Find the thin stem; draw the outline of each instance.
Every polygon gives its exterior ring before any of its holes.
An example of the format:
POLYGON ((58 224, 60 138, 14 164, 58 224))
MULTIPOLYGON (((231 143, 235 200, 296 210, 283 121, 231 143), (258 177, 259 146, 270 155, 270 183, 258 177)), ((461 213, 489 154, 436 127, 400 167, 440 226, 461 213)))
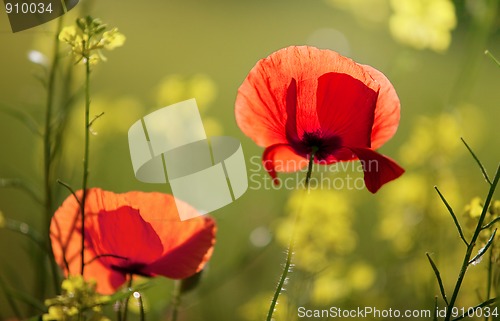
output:
MULTIPOLYGON (((288 246, 286 259, 283 271, 275 291, 267 316, 266 321, 271 321, 279 298, 291 267, 293 257, 295 242, 295 237, 296 227, 298 223, 298 219, 300 210, 298 210, 295 219, 292 232, 288 246)), ((309 192, 309 182, 312 174, 314 158, 315 153, 317 150, 317 148, 313 148, 309 158, 308 170, 306 175, 305 186, 306 191, 309 192)))
POLYGON ((429 252, 428 254, 427 252, 426 255, 432 267, 439 285, 440 291, 443 299, 448 306, 448 302, 444 287, 440 273, 437 267, 430 256, 429 252))
POLYGON ((138 297, 139 302, 140 314, 140 321, 145 321, 145 315, 144 302, 140 293, 138 297))
POLYGON ((81 203, 79 198, 77 197, 76 193, 70 185, 59 179, 58 178, 57 183, 58 183, 68 189, 72 195, 75 199, 78 205, 81 207, 81 203))
POLYGON ((123 312, 123 321, 126 321, 127 319, 128 311, 128 307, 131 293, 130 292, 131 288, 132 289, 133 276, 131 273, 129 276, 129 280, 127 286, 127 290, 129 293, 129 294, 124 301, 123 312))
POLYGON ((90 107, 90 60, 88 56, 85 60, 86 73, 85 86, 85 132, 83 170, 83 177, 82 188, 83 194, 81 202, 81 254, 80 252, 81 260, 81 275, 84 276, 85 259, 85 255, 84 251, 85 247, 85 207, 87 192, 88 175, 89 151, 89 127, 90 121, 89 117, 90 107))
POLYGON ((496 223, 496 222, 500 221, 500 217, 498 217, 496 218, 490 222, 486 224, 482 227, 482 229, 486 229, 490 227, 496 223))
MULTIPOLYGON (((491 292, 492 274, 492 267, 493 251, 490 251, 489 255, 488 266, 487 281, 486 296, 486 300, 487 302, 490 298, 491 296, 491 292)), ((489 316, 487 315, 484 320, 487 321, 489 320, 489 316)))
POLYGON ((466 240, 463 233, 462 229, 458 220, 452 208, 447 201, 440 191, 436 185, 434 188, 435 188, 441 199, 447 208, 453 219, 459 233, 460 237, 467 247, 469 244, 466 240))
POLYGON ((497 185, 500 178, 500 165, 499 165, 496 172, 494 179, 490 187, 489 192, 475 230, 468 247, 457 280, 452 296, 449 302, 448 307, 446 312, 445 321, 449 321, 451 318, 451 313, 457 298, 470 261, 475 244, 480 233, 482 229, 482 226, 495 191, 497 185))
POLYGON ((461 139, 462 141, 474 159, 477 163, 480 168, 483 175, 483 176, 487 182, 488 182, 490 186, 492 183, 486 171, 486 170, 478 158, 466 142, 462 137, 461 139))
POLYGON ((172 306, 171 321, 176 321, 178 317, 179 308, 181 303, 181 296, 182 282, 181 280, 177 280, 175 281, 174 282, 174 287, 172 301, 172 306))
MULTIPOLYGON (((52 119, 56 79, 56 75, 59 64, 59 48, 60 43, 58 37, 60 30, 61 32, 63 21, 62 16, 58 21, 54 43, 52 64, 49 73, 49 77, 47 85, 47 95, 45 117, 45 125, 43 141, 44 159, 44 185, 45 203, 44 228, 46 229, 47 243, 49 250, 49 259, 53 276, 54 288, 56 292, 60 292, 60 283, 58 269, 53 255, 52 246, 50 239, 50 225, 53 213, 52 184, 52 119)), ((43 276, 44 268, 40 268, 40 282, 37 282, 43 287, 45 277, 43 276)))
POLYGON ((485 53, 487 55, 496 63, 499 68, 500 66, 500 61, 496 59, 496 57, 488 50, 486 50, 485 53))

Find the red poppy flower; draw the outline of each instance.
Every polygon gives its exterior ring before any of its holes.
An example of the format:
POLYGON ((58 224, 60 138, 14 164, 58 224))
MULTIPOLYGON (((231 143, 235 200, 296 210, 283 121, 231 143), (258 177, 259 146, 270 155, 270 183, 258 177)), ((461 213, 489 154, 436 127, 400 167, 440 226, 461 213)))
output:
POLYGON ((242 131, 259 145, 265 147, 263 158, 264 167, 277 183, 277 172, 292 172, 307 166, 309 157, 314 150, 314 162, 322 164, 330 164, 341 161, 360 159, 363 165, 365 185, 373 194, 384 184, 402 175, 404 170, 391 159, 380 154, 375 151, 394 135, 399 123, 400 102, 393 87, 384 74, 369 66, 361 65, 333 51, 304 46, 294 47, 282 49, 259 61, 250 72, 238 91, 235 113, 237 122, 242 131))
MULTIPOLYGON (((180 221, 173 196, 159 193, 130 192, 119 194, 94 188, 88 191, 86 203, 85 230, 85 264, 84 277, 97 280, 97 292, 104 294, 112 293, 125 282, 127 274, 150 276, 160 275, 174 279, 186 278, 200 271, 211 256, 215 240, 216 227, 213 218, 202 216, 185 221, 180 221)), ((80 274, 81 226, 80 207, 71 194, 56 212, 51 222, 51 241, 56 260, 66 274, 80 274)), ((188 210, 195 211, 195 209, 184 203, 188 210)), ((78 191, 76 196, 81 197, 82 193, 78 191)))

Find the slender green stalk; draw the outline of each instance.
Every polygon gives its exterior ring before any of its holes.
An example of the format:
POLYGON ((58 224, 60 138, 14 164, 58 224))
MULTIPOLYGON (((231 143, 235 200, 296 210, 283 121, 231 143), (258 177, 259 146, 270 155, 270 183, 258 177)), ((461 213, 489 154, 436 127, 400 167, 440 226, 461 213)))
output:
POLYGON ((474 159, 478 165, 486 181, 491 185, 492 183, 483 165, 464 139, 464 138, 461 137, 461 139, 464 144, 474 159))
MULTIPOLYGON (((295 234, 299 216, 300 212, 300 208, 297 212, 293 226, 292 232, 288 246, 286 259, 283 271, 275 291, 267 316, 266 321, 271 321, 280 295, 282 291, 288 275, 290 271, 294 251, 295 243, 295 234)), ((313 148, 309 159, 308 170, 306 175, 305 186, 306 191, 309 192, 309 182, 312 174, 314 158, 317 148, 313 148)))
POLYGON ((129 293, 125 299, 124 301, 123 312, 123 317, 122 321, 127 321, 128 311, 128 307, 131 293, 130 292, 131 288, 132 289, 133 276, 131 273, 129 276, 129 280, 127 286, 127 290, 129 293))
POLYGON ((83 194, 81 202, 81 254, 80 252, 81 260, 81 275, 84 276, 85 260, 85 236, 85 207, 87 192, 88 177, 89 149, 89 131, 90 121, 89 117, 90 109, 90 60, 88 56, 85 60, 85 72, 86 70, 85 79, 85 129, 84 148, 83 171, 83 175, 82 188, 83 194))
POLYGON ((179 308, 181 303, 181 295, 182 281, 177 279, 174 283, 174 287, 172 301, 172 306, 171 321, 176 321, 178 317, 179 308))
POLYGON ((449 321, 451 318, 451 313, 457 298, 470 261, 475 244, 479 235, 482 230, 483 223, 487 213, 497 185, 500 178, 500 165, 497 169, 494 179, 490 187, 489 192, 487 197, 481 214, 477 224, 476 228, 467 248, 466 254, 463 261, 461 269, 459 273, 455 287, 447 308, 445 319, 445 321, 449 321))
POLYGON ((140 316, 140 321, 145 321, 145 314, 144 303, 142 297, 142 295, 139 295, 138 300, 139 300, 140 316))
MULTIPOLYGON (((486 296, 485 300, 487 301, 491 298, 491 294, 492 274, 492 269, 493 261, 492 263, 493 255, 493 251, 490 251, 488 261, 487 283, 486 286, 487 286, 486 291, 486 296)), ((485 319, 483 320, 487 321, 489 320, 489 316, 485 316, 485 319)))
MULTIPOLYGON (((49 72, 49 76, 47 84, 47 95, 45 117, 45 126, 43 138, 44 162, 44 201, 45 209, 44 222, 43 226, 46 232, 47 238, 47 244, 49 251, 49 259, 53 276, 54 288, 56 292, 60 292, 60 283, 58 269, 53 255, 52 246, 50 239, 50 225, 53 213, 52 182, 53 184, 52 175, 52 122, 56 77, 59 64, 59 48, 60 43, 58 39, 58 35, 62 28, 63 20, 61 16, 58 20, 53 50, 53 58, 51 67, 49 72)), ((39 283, 42 288, 44 287, 45 278, 44 274, 45 270, 42 264, 39 269, 39 283)))
POLYGON ((499 68, 500 66, 500 61, 496 59, 496 57, 488 50, 486 50, 485 53, 487 55, 496 63, 499 68))

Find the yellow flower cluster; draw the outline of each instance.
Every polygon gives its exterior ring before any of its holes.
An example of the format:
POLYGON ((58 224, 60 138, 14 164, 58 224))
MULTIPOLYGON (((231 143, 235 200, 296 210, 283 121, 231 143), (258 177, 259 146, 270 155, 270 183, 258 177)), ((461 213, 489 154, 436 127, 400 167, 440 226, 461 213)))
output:
POLYGON ((390 4, 394 12, 390 18, 389 25, 391 33, 396 40, 406 45, 419 49, 431 49, 437 52, 445 51, 449 46, 451 42, 451 32, 456 26, 456 18, 454 5, 451 0, 391 0, 390 4))
POLYGON ((318 190, 307 192, 300 190, 293 192, 288 202, 287 207, 288 216, 277 227, 277 238, 283 245, 287 245, 295 223, 296 224, 295 237, 296 251, 295 264, 302 270, 313 273, 317 273, 331 264, 331 258, 351 253, 355 248, 357 239, 356 234, 352 227, 353 210, 349 201, 347 193, 330 190, 318 190), (296 211, 300 211, 299 223, 295 222, 296 211))
POLYGON ((87 17, 77 19, 76 25, 64 27, 59 35, 59 40, 68 44, 71 46, 71 53, 73 54, 76 63, 89 61, 90 64, 95 64, 101 61, 106 61, 106 57, 101 53, 101 49, 112 50, 123 45, 126 39, 124 35, 119 32, 117 27, 107 31, 107 26, 98 19, 87 17))
POLYGON ((79 320, 92 321, 109 321, 109 319, 102 314, 102 305, 109 303, 110 299, 108 296, 103 296, 95 292, 96 286, 95 281, 85 281, 81 275, 76 276, 71 276, 62 282, 62 295, 56 297, 45 301, 45 305, 48 306, 48 312, 42 316, 43 321, 75 321, 79 320))

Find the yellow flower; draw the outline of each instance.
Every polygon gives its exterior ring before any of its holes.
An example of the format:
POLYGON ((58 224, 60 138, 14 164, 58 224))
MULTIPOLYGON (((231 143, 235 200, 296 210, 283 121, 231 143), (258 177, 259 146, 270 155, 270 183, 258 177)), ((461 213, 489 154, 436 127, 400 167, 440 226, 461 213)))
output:
POLYGON ((480 197, 476 197, 471 200, 471 201, 465 208, 466 213, 472 218, 479 218, 482 212, 483 208, 483 203, 480 197))
POLYGON ((77 35, 77 30, 76 26, 72 25, 73 26, 67 26, 62 29, 58 37, 59 40, 63 42, 65 42, 69 44, 73 44, 77 35))
POLYGON ((309 194, 301 190, 293 192, 287 204, 287 210, 288 216, 277 226, 277 239, 284 245, 288 244, 293 225, 296 224, 295 217, 297 211, 301 211, 295 234, 296 252, 295 262, 298 267, 306 271, 314 273, 330 264, 332 258, 351 253, 355 249, 357 238, 356 234, 352 227, 352 219, 354 215, 347 193, 330 190, 321 190, 311 190, 309 194))
POLYGON ((56 297, 45 301, 45 305, 48 306, 48 312, 42 316, 43 321, 76 321, 81 319, 95 321, 103 321, 108 320, 102 313, 101 305, 106 304, 110 302, 110 297, 101 295, 95 292, 96 286, 96 281, 85 281, 81 275, 70 276, 62 282, 62 294, 56 297))
POLYGON ((118 47, 122 47, 125 42, 126 38, 122 33, 118 32, 118 28, 114 28, 109 31, 104 32, 102 39, 103 41, 104 48, 108 50, 112 50, 118 47))
POLYGON ((59 35, 59 40, 70 45, 72 54, 74 57, 76 63, 88 61, 91 65, 94 65, 101 61, 106 61, 105 56, 101 53, 101 49, 112 50, 123 45, 126 39, 124 35, 119 32, 116 27, 106 32, 107 26, 98 19, 94 19, 90 17, 77 19, 77 26, 68 26, 63 28, 59 35))
POLYGON ((390 19, 390 29, 391 33, 396 40, 406 45, 419 49, 424 49, 428 48, 438 52, 442 52, 448 48, 451 42, 451 32, 456 26, 456 18, 454 6, 452 0, 391 0, 391 6, 394 12, 390 19))

